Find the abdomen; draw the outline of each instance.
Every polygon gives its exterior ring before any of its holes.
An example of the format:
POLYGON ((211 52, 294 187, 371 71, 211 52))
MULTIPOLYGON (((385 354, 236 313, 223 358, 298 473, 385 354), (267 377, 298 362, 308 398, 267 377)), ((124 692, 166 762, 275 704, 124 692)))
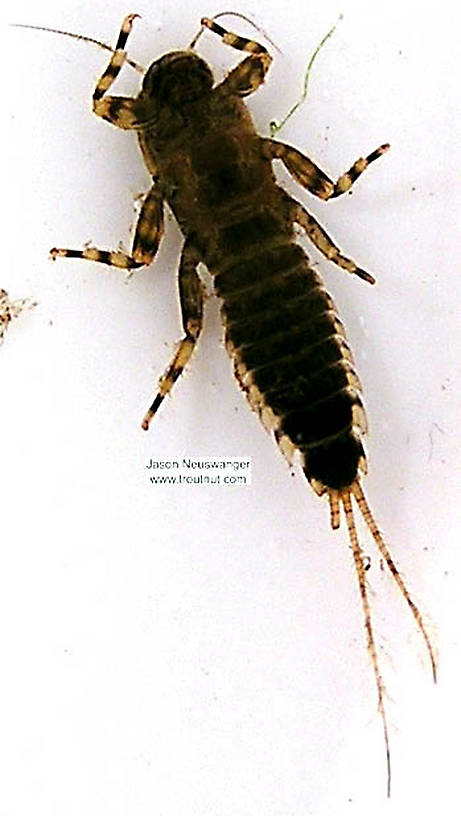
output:
MULTIPOLYGON (((360 384, 353 368, 352 356, 333 302, 317 273, 311 269, 304 251, 287 234, 271 231, 270 216, 259 214, 260 226, 267 226, 268 237, 252 245, 241 237, 257 229, 258 216, 249 220, 254 226, 240 225, 241 240, 240 251, 234 246, 233 259, 216 273, 215 290, 223 300, 222 310, 226 334, 226 346, 234 362, 235 373, 253 408, 257 410, 266 427, 272 431, 283 452, 290 458, 296 449, 300 451, 306 476, 319 494, 326 487, 340 489, 349 485, 355 480, 359 466, 365 466, 365 455, 359 435, 365 430, 365 418, 360 395, 360 384)), ((227 229, 221 240, 224 249, 232 237, 227 229)))

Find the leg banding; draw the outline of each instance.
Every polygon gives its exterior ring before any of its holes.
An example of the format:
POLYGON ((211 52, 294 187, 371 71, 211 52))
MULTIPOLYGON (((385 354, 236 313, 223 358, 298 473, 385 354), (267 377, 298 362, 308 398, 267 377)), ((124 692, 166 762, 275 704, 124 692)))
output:
POLYGON ((225 29, 213 20, 205 17, 201 21, 201 26, 208 29, 219 36, 224 43, 238 50, 249 52, 253 54, 257 54, 268 53, 266 48, 257 42, 237 35, 225 29))
POLYGON ((133 24, 133 20, 140 15, 131 13, 125 19, 122 25, 115 49, 108 65, 98 81, 93 94, 93 113, 118 127, 127 130, 138 128, 147 122, 152 112, 142 99, 114 96, 106 96, 107 92, 114 83, 127 59, 124 48, 133 24))
POLYGON ((297 182, 314 195, 324 200, 334 198, 348 191, 359 177, 370 164, 390 149, 390 144, 384 144, 371 153, 365 158, 358 159, 346 173, 340 176, 335 184, 329 177, 308 158, 299 151, 289 145, 269 139, 261 139, 263 154, 268 158, 281 160, 290 174, 294 177, 297 182))
POLYGON ((390 144, 384 144, 364 158, 360 158, 356 160, 348 172, 339 177, 337 181, 334 185, 333 191, 329 197, 334 198, 350 190, 353 184, 370 164, 390 149, 390 144))
POLYGON ((327 200, 332 194, 334 190, 334 184, 329 178, 315 163, 305 156, 297 149, 283 143, 270 139, 265 138, 261 140, 261 147, 264 156, 271 160, 280 159, 290 174, 299 184, 310 192, 323 200, 327 200))
POLYGON ((93 261, 118 268, 128 270, 138 268, 144 265, 143 261, 138 261, 127 254, 120 252, 114 252, 105 250, 101 250, 94 247, 90 247, 83 250, 79 250, 59 248, 54 248, 50 250, 50 255, 53 261, 58 257, 65 258, 75 258, 93 261))
POLYGON ((142 428, 147 431, 151 421, 157 412, 166 395, 170 392, 174 384, 178 380, 191 357, 202 328, 203 306, 203 286, 196 270, 200 257, 194 247, 186 242, 181 260, 179 272, 179 287, 182 321, 185 334, 180 341, 173 359, 160 379, 158 392, 142 421, 142 428))
POLYGON ((317 248, 328 260, 332 261, 349 273, 356 275, 370 284, 375 284, 375 278, 370 274, 356 265, 354 261, 345 257, 334 243, 330 237, 313 216, 300 204, 292 201, 292 219, 304 229, 308 237, 317 248))
POLYGON ((95 104, 104 95, 114 82, 120 71, 125 61, 126 57, 124 50, 134 19, 140 15, 136 14, 130 14, 124 20, 118 38, 115 49, 108 66, 98 81, 93 96, 93 100, 95 104))
POLYGON ((264 46, 257 42, 240 36, 228 31, 214 21, 208 18, 201 19, 201 25, 221 37, 223 43, 251 55, 240 63, 236 68, 232 70, 221 84, 221 88, 232 94, 237 94, 243 97, 255 91, 263 82, 272 61, 272 57, 264 46))
POLYGON ((140 212, 133 242, 133 246, 132 255, 135 261, 147 265, 152 262, 156 254, 164 232, 164 202, 163 195, 155 185, 150 191, 144 201, 140 212))
POLYGON ((110 251, 89 247, 83 250, 54 248, 49 252, 53 261, 58 257, 76 258, 93 261, 121 269, 130 271, 149 264, 153 261, 163 235, 163 196, 155 185, 148 194, 141 209, 133 242, 133 250, 131 255, 118 251, 110 251))

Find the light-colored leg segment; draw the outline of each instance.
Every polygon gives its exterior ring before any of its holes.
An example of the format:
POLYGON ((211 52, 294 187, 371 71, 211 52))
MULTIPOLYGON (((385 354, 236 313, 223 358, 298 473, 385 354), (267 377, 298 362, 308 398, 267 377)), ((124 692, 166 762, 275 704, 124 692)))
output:
POLYGON ((302 227, 311 241, 324 256, 349 273, 356 275, 371 284, 375 284, 375 279, 366 271, 360 268, 351 260, 342 255, 339 249, 314 217, 299 203, 291 200, 291 218, 302 227))
POLYGON ((162 236, 164 223, 163 214, 163 196, 155 185, 149 193, 144 201, 138 221, 133 243, 133 251, 131 255, 117 251, 107 251, 91 247, 81 250, 53 248, 50 253, 53 260, 58 257, 77 258, 94 261, 126 270, 132 270, 151 263, 155 256, 162 236))
POLYGON ((180 301, 184 336, 180 341, 173 359, 160 379, 158 393, 144 417, 142 424, 143 430, 148 430, 150 422, 158 410, 165 397, 171 390, 174 384, 180 377, 192 354, 201 331, 203 312, 203 286, 198 275, 196 268, 201 259, 196 249, 186 242, 182 255, 179 272, 179 285, 180 301))
POLYGON ((137 14, 130 14, 124 19, 113 54, 111 58, 108 66, 101 76, 97 83, 93 96, 93 101, 96 102, 104 95, 114 82, 120 71, 125 61, 126 55, 124 50, 127 40, 132 28, 133 20, 140 15, 137 14))
POLYGON ((136 129, 143 125, 149 118, 150 113, 145 101, 135 98, 105 95, 114 82, 126 60, 125 45, 132 28, 133 20, 140 15, 130 14, 124 20, 119 35, 115 49, 108 66, 98 81, 93 94, 93 109, 94 113, 114 125, 122 129, 136 129))
POLYGON ((370 154, 365 158, 359 158, 346 173, 341 175, 335 183, 306 156, 296 149, 286 144, 269 139, 261 139, 263 155, 271 160, 280 159, 288 171, 295 179, 301 185, 314 195, 324 200, 334 198, 348 191, 359 177, 370 164, 389 150, 390 144, 384 144, 370 154))
POLYGON ((228 31, 211 19, 203 18, 200 24, 221 37, 223 43, 241 51, 248 52, 252 55, 244 60, 234 69, 228 75, 220 87, 227 92, 236 94, 243 97, 253 93, 263 82, 273 59, 265 47, 255 41, 247 39, 228 31))

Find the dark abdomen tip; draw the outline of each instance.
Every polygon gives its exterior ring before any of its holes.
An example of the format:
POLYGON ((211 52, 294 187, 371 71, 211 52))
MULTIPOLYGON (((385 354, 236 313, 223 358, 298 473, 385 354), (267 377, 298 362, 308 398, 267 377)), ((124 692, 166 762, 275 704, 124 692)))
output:
POLYGON ((362 442, 349 430, 329 442, 326 441, 305 452, 305 463, 303 469, 308 480, 317 480, 327 487, 339 490, 349 486, 356 480, 360 459, 365 456, 362 442))

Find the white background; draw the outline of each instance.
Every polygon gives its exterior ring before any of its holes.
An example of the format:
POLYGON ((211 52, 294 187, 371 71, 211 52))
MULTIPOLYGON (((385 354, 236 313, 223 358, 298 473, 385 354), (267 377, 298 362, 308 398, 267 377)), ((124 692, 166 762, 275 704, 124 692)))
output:
MULTIPOLYGON (((3 790, 0 811, 2 815, 131 816, 311 816, 452 812, 459 768, 455 745, 457 647, 459 500, 459 330, 455 318, 460 292, 454 199, 460 135, 455 120, 459 23, 451 4, 340 2, 239 2, 234 9, 252 15, 281 49, 264 88, 249 102, 261 134, 296 101, 309 55, 342 11, 345 17, 315 63, 307 103, 281 134, 336 178, 358 157, 389 140, 393 149, 367 172, 350 195, 326 205, 296 191, 347 253, 379 279, 374 289, 320 260, 320 267, 347 327, 364 387, 370 423, 367 493, 386 538, 428 621, 440 654, 440 683, 434 688, 421 637, 364 532, 382 669, 387 687, 393 767, 393 797, 387 803, 384 752, 355 579, 345 531, 330 531, 326 504, 314 495, 301 475, 292 473, 238 391, 223 346, 216 302, 208 301, 206 327, 192 364, 146 435, 139 424, 180 333, 175 277, 181 240, 172 222, 155 263, 126 282, 122 273, 79 261, 48 261, 50 246, 80 247, 88 240, 105 249, 129 244, 135 197, 149 187, 135 139, 90 115, 91 92, 108 59, 98 48, 51 34, 9 28, 3 63, 3 91, 8 90, 11 133, 6 204, 11 217, 3 244, 1 284, 13 298, 32 296, 40 305, 14 322, 1 349, 2 517, 1 613, 3 790), (151 488, 144 467, 149 460, 186 455, 252 456, 253 480, 251 488, 151 488)), ((140 12, 129 42, 129 54, 145 65, 166 50, 185 46, 197 29, 200 17, 221 11, 222 5, 104 1, 80 3, 17 0, 10 21, 45 25, 93 36, 113 44, 125 13, 140 12)), ((220 75, 240 57, 205 33, 199 48, 220 75)), ((138 78, 127 69, 117 92, 134 93, 138 78)), ((248 33, 243 22, 229 19, 228 28, 248 33)), ((286 189, 296 189, 281 171, 286 189)))

